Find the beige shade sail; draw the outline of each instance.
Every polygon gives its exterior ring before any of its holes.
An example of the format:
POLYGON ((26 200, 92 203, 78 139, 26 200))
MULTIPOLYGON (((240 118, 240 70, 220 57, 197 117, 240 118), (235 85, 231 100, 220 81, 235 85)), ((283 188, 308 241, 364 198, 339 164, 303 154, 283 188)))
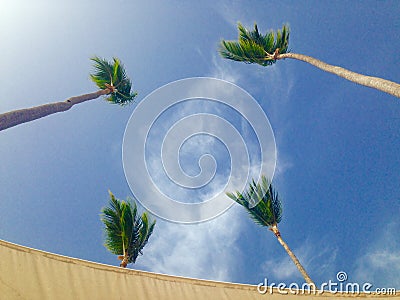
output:
POLYGON ((300 293, 296 295, 292 294, 283 295, 276 290, 262 294, 257 291, 257 286, 202 280, 172 276, 116 267, 63 256, 26 247, 0 240, 0 300, 27 299, 31 300, 38 299, 108 299, 164 299, 168 300, 193 299, 221 300, 228 299, 232 300, 253 299, 327 299, 345 299, 357 297, 372 299, 376 298, 383 299, 387 298, 400 300, 400 295, 382 296, 371 294, 352 295, 327 293, 306 295, 300 293))

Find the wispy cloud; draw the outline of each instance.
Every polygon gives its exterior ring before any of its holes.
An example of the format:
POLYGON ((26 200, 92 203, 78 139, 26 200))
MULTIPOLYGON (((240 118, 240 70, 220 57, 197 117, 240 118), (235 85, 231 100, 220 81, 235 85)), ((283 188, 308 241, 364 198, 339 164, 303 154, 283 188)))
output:
POLYGON ((355 278, 360 282, 368 282, 374 285, 375 288, 393 288, 400 289, 400 238, 399 234, 400 230, 400 223, 397 221, 393 221, 384 228, 382 228, 382 235, 380 239, 372 243, 369 247, 362 249, 363 255, 356 261, 355 278))
MULTIPOLYGON (((170 223, 160 220, 154 233, 145 251, 146 255, 141 258, 139 262, 140 267, 156 272, 193 277, 227 281, 231 281, 237 278, 240 266, 237 258, 243 256, 246 249, 236 243, 246 218, 238 218, 240 207, 234 206, 222 215, 208 222, 194 225, 186 225, 170 223)), ((219 78, 237 84, 252 94, 263 107, 267 107, 268 116, 274 115, 273 120, 279 124, 272 124, 273 128, 280 128, 284 123, 281 117, 285 108, 281 103, 288 103, 293 83, 286 71, 273 67, 267 70, 263 68, 249 68, 241 64, 233 64, 219 57, 217 53, 212 53, 210 69, 207 76, 219 78)), ((263 269, 273 268, 275 277, 285 279, 299 277, 297 269, 289 259, 285 257, 278 261, 265 261, 263 269)), ((306 266, 315 264, 314 257, 329 256, 333 261, 336 256, 336 252, 326 248, 325 252, 320 249, 313 251, 312 243, 306 243, 301 248, 295 250, 306 266)), ((278 174, 282 174, 291 164, 290 159, 283 154, 279 154, 282 162, 278 162, 278 174)), ((180 118, 189 112, 193 114, 193 108, 189 105, 178 111, 175 116, 180 118)), ((154 175, 164 176, 154 164, 151 169, 155 170, 154 175)), ((236 30, 236 20, 230 25, 236 30)), ((329 260, 325 258, 326 268, 328 268, 329 260)), ((197 146, 203 147, 211 143, 205 143, 197 146)), ((234 14, 233 10, 229 9, 227 13, 234 14)), ((236 19, 230 15, 227 19, 231 20, 236 19)), ((207 195, 213 195, 214 191, 210 191, 207 195)), ((188 149, 195 145, 188 144, 188 149)), ((157 132, 156 136, 162 133, 157 132)), ((223 181, 217 184, 222 185, 223 181)), ((157 179, 158 183, 163 183, 157 179)))
POLYGON ((291 129, 289 107, 291 103, 291 98, 295 84, 296 78, 291 67, 279 61, 277 65, 266 67, 262 67, 254 65, 247 66, 242 63, 228 61, 213 54, 212 59, 213 64, 210 71, 210 76, 220 78, 235 83, 251 94, 262 107, 270 122, 274 132, 278 151, 278 158, 275 176, 283 176, 286 170, 292 167, 293 163, 288 153, 279 151, 281 145, 287 142, 285 139, 286 132, 291 129))
POLYGON ((238 21, 247 26, 253 24, 254 20, 250 17, 248 13, 246 13, 247 9, 245 8, 246 4, 241 1, 222 1, 217 4, 217 10, 226 23, 230 25, 232 28, 236 29, 238 21))
POLYGON ((229 64, 225 63, 222 58, 221 58, 216 54, 212 53, 212 67, 209 76, 225 80, 233 83, 237 83, 241 78, 241 76, 239 72, 235 72, 234 68, 229 64))
POLYGON ((191 277, 225 281, 232 281, 236 270, 236 258, 241 251, 236 244, 236 239, 240 233, 241 221, 237 216, 240 208, 233 207, 219 217, 208 222, 194 225, 186 225, 176 224, 160 221, 157 223, 157 227, 145 251, 145 255, 140 259, 140 266, 155 272, 191 277))
MULTIPOLYGON (((279 61, 277 64, 270 67, 260 68, 253 68, 254 81, 258 84, 250 83, 255 92, 257 99, 260 103, 269 119, 274 132, 277 149, 277 165, 274 179, 283 184, 285 172, 295 165, 289 153, 281 150, 289 142, 287 138, 288 133, 291 129, 290 108, 296 78, 292 71, 291 67, 286 65, 279 61)), ((279 185, 284 186, 284 184, 279 185)))
MULTIPOLYGON (((330 244, 320 241, 316 241, 306 240, 302 245, 293 249, 292 250, 312 279, 313 278, 316 282, 315 278, 322 278, 326 274, 333 274, 335 271, 335 263, 338 249, 329 245, 330 244)), ((265 261, 262 268, 265 274, 271 274, 273 278, 283 281, 292 281, 296 279, 303 282, 304 280, 297 268, 288 255, 277 258, 269 259, 265 261)), ((316 284, 320 284, 317 281, 316 284)))
MULTIPOLYGON (((244 218, 238 218, 240 207, 234 206, 218 217, 205 223, 186 225, 159 220, 143 256, 138 262, 139 267, 156 272, 192 277, 228 281, 232 281, 237 278, 238 262, 237 257, 241 256, 242 250, 236 242, 240 234, 244 218)), ((168 172, 172 174, 189 170, 193 171, 188 164, 193 163, 193 167, 197 167, 201 154, 212 153, 216 162, 224 166, 228 165, 229 153, 238 159, 234 163, 239 164, 237 173, 228 175, 228 179, 221 176, 230 173, 223 169, 218 169, 212 181, 213 185, 207 190, 201 189, 179 189, 176 185, 172 185, 164 172, 160 154, 162 145, 167 146, 167 142, 164 138, 176 121, 182 121, 186 116, 202 112, 212 112, 223 118, 232 119, 229 111, 207 108, 214 103, 204 101, 198 102, 194 101, 182 106, 176 106, 172 116, 167 116, 161 120, 160 125, 150 136, 152 143, 148 143, 148 168, 158 189, 165 191, 179 201, 190 198, 188 193, 193 193, 198 197, 195 199, 205 201, 217 194, 223 192, 228 180, 235 182, 243 181, 243 175, 247 174, 248 170, 242 171, 242 165, 243 155, 234 154, 238 151, 239 140, 231 137, 226 138, 228 128, 216 118, 198 118, 197 121, 186 122, 182 125, 175 128, 176 133, 188 133, 183 137, 189 137, 194 132, 211 132, 222 141, 226 142, 226 152, 216 153, 212 150, 222 142, 217 142, 216 138, 208 136, 199 136, 200 139, 191 139, 173 138, 172 142, 177 144, 169 150, 167 159, 175 159, 177 163, 168 168, 168 172), (179 155, 191 155, 191 161, 177 159, 179 155), (177 148, 181 151, 171 151, 177 148), (221 128, 226 130, 221 133, 221 128)), ((231 74, 221 68, 219 74, 231 74)), ((155 197, 155 193, 147 193, 147 197, 155 197)), ((223 195, 230 202, 227 197, 223 195)))

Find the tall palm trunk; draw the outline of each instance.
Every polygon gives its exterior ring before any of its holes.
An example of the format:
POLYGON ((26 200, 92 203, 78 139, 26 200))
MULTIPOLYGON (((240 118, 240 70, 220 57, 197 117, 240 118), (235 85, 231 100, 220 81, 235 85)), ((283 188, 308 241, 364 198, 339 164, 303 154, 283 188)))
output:
POLYGON ((46 104, 38 106, 25 109, 21 109, 12 111, 6 113, 0 114, 0 131, 20 124, 38 119, 46 116, 52 114, 69 110, 72 106, 86 101, 95 99, 103 95, 109 94, 111 90, 107 88, 91 93, 78 96, 72 97, 64 101, 46 104))
POLYGON ((387 80, 381 78, 363 75, 355 72, 350 71, 341 67, 331 65, 309 56, 301 54, 291 53, 285 53, 276 55, 276 59, 281 59, 290 58, 300 60, 308 63, 318 68, 336 75, 358 84, 373 88, 387 93, 400 98, 400 84, 387 80))
POLYGON ((295 255, 282 238, 277 226, 278 225, 274 225, 269 228, 275 235, 280 243, 286 251, 300 272, 306 281, 310 286, 311 288, 316 287, 314 282, 311 279, 308 274, 295 255))

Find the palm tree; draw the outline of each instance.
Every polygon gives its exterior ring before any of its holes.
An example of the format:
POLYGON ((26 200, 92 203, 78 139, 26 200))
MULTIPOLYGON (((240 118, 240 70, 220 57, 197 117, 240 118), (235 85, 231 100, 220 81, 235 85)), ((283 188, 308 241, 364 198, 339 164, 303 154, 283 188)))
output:
POLYGON ((126 201, 117 199, 109 190, 110 199, 109 202, 109 207, 104 207, 102 210, 101 219, 105 226, 105 247, 113 254, 118 255, 118 259, 121 260, 120 266, 126 268, 128 263, 135 263, 138 255, 142 255, 142 251, 153 231, 156 221, 150 221, 148 214, 144 211, 141 216, 138 213, 137 206, 135 202, 126 201))
POLYGON ((282 238, 277 224, 282 220, 282 206, 277 193, 268 181, 265 176, 262 176, 261 183, 256 184, 254 180, 250 183, 248 191, 243 192, 243 194, 237 191, 234 193, 227 193, 227 196, 245 208, 253 220, 258 224, 266 227, 273 232, 276 237, 288 254, 308 284, 315 288, 315 284, 311 279, 304 268, 300 263, 298 259, 282 238))
POLYGON ((288 49, 289 37, 289 26, 283 25, 282 30, 277 30, 276 33, 272 31, 264 35, 259 33, 257 25, 254 26, 254 30, 250 31, 245 28, 239 22, 238 27, 239 34, 238 41, 221 41, 219 51, 222 57, 233 60, 248 63, 256 63, 266 67, 273 64, 278 60, 288 58, 300 60, 310 64, 325 71, 335 74, 352 82, 379 90, 400 98, 400 84, 387 80, 376 77, 367 76, 357 73, 348 70, 340 67, 331 65, 309 56, 295 53, 289 53, 288 49))
POLYGON ((0 114, 0 131, 20 124, 44 117, 48 115, 69 110, 74 105, 103 96, 107 95, 106 100, 110 103, 125 105, 133 101, 137 94, 136 92, 131 92, 132 85, 130 80, 127 76, 124 68, 119 59, 113 58, 113 62, 109 62, 106 60, 96 56, 90 59, 94 62, 95 73, 90 75, 91 78, 100 90, 88 94, 72 97, 64 101, 46 104, 30 108, 11 111, 6 113, 0 114))

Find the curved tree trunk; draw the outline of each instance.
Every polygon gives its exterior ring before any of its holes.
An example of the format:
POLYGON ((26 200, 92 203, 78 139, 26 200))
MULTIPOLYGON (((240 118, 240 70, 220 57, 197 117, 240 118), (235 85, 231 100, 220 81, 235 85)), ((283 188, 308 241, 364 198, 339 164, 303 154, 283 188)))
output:
POLYGON ((38 119, 46 116, 52 114, 69 110, 73 105, 81 103, 86 101, 95 99, 101 96, 110 93, 110 89, 106 89, 95 92, 78 96, 72 97, 64 101, 46 104, 38 106, 25 109, 21 109, 12 111, 6 113, 0 114, 0 131, 20 124, 38 119))
POLYGON ((306 282, 310 285, 311 288, 316 288, 315 284, 311 279, 306 271, 301 264, 298 259, 295 255, 282 238, 278 229, 276 225, 270 227, 270 229, 275 235, 280 243, 286 251, 300 272, 304 278, 306 282))
POLYGON ((291 53, 286 53, 282 54, 278 54, 275 59, 281 59, 290 58, 300 60, 308 63, 318 68, 336 75, 358 84, 373 88, 385 92, 394 96, 400 98, 400 84, 387 80, 381 78, 363 75, 355 72, 350 71, 341 67, 331 65, 319 60, 309 56, 301 54, 291 53))

